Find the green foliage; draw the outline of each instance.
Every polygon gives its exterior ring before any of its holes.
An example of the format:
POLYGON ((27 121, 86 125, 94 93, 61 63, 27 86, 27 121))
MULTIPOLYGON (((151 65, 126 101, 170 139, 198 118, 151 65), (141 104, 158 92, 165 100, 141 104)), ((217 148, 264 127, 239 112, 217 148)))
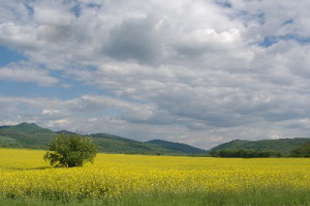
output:
POLYGON ((282 153, 278 152, 271 151, 253 150, 246 150, 240 149, 242 150, 220 150, 218 151, 214 150, 210 152, 211 156, 214 157, 234 158, 259 158, 276 157, 282 157, 283 155, 282 153))
POLYGON ((239 149, 248 150, 258 150, 271 151, 280 152, 286 155, 289 155, 293 149, 294 149, 301 146, 310 141, 310 138, 296 138, 292 139, 288 139, 268 140, 251 141, 243 140, 236 140, 226 143, 220 145, 212 149, 211 151, 216 150, 241 150, 239 149))
POLYGON ((19 147, 21 146, 18 142, 17 143, 15 139, 5 136, 1 136, 0 134, 0 147, 19 147))
POLYGON ((177 151, 190 154, 196 155, 203 154, 206 152, 205 150, 190 146, 190 145, 180 143, 176 143, 162 140, 153 140, 146 142, 146 143, 159 146, 165 148, 169 150, 177 151))
POLYGON ((72 134, 59 134, 51 141, 49 147, 49 151, 44 155, 44 159, 50 162, 51 166, 73 167, 76 166, 83 166, 83 163, 88 162, 93 162, 97 152, 96 145, 92 143, 92 139, 88 137, 84 137, 80 135, 72 134))
POLYGON ((47 148, 48 144, 50 141, 55 135, 55 133, 51 130, 42 128, 37 125, 33 123, 21 123, 21 124, 10 126, 0 126, 0 136, 3 136, 8 137, 14 140, 15 144, 6 144, 6 146, 11 147, 19 147, 40 148, 47 148))
POLYGON ((310 142, 309 142, 305 144, 300 147, 297 148, 292 150, 291 155, 293 157, 310 157, 310 142))
POLYGON ((189 193, 170 193, 166 192, 158 193, 147 193, 139 194, 123 195, 117 198, 113 197, 107 197, 100 199, 75 199, 61 200, 53 199, 52 197, 43 199, 41 198, 32 198, 20 197, 12 199, 7 197, 0 197, 0 205, 11 206, 87 206, 96 206, 94 205, 114 206, 180 206, 252 206, 305 206, 310 205, 309 190, 299 191, 295 191, 287 189, 263 189, 261 190, 251 190, 240 193, 205 193, 201 192, 189 193))

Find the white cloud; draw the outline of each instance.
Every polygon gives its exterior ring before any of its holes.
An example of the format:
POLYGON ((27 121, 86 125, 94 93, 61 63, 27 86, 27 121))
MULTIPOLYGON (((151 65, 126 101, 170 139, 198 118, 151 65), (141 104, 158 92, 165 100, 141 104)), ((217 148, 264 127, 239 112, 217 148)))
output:
POLYGON ((0 3, 0 44, 17 50, 27 57, 30 63, 15 63, 0 68, 0 78, 15 81, 35 82, 41 86, 49 86, 57 84, 60 80, 50 75, 50 70, 57 70, 67 82, 78 81, 81 87, 91 87, 109 95, 96 95, 88 90, 81 95, 69 99, 51 98, 36 100, 18 97, 7 100, 0 99, 0 105, 7 109, 4 116, 10 121, 34 120, 50 127, 57 128, 79 129, 85 131, 106 131, 139 139, 162 138, 190 143, 207 147, 218 143, 237 138, 259 139, 264 138, 304 136, 309 133, 309 127, 304 123, 309 121, 309 56, 309 23, 308 1, 304 0, 298 2, 268 1, 247 1, 231 0, 231 7, 211 1, 174 0, 169 2, 161 0, 140 2, 130 0, 108 1, 82 0, 70 3, 58 0, 51 2, 33 1, 26 7, 18 1, 5 1, 0 3), (283 37, 264 48, 268 36, 283 37), (24 110, 20 109, 21 105, 29 109, 24 110), (297 38, 305 38, 304 42, 297 38), (291 38, 284 39, 289 34, 291 38))
POLYGON ((68 127, 69 123, 69 121, 65 119, 59 119, 57 120, 50 120, 46 123, 46 127, 47 126, 51 128, 64 128, 68 127))
POLYGON ((58 110, 50 110, 44 109, 42 112, 42 114, 52 115, 54 114, 58 114, 61 112, 58 110))
POLYGON ((48 71, 38 68, 38 66, 37 65, 26 62, 20 62, 16 63, 12 63, 6 66, 2 67, 0 67, 0 79, 7 80, 17 81, 22 82, 34 82, 42 86, 49 86, 58 83, 58 80, 55 78, 50 76, 48 72, 48 71))
POLYGON ((70 25, 70 24, 74 19, 75 18, 73 13, 71 12, 70 11, 70 4, 64 4, 60 1, 46 2, 42 2, 42 1, 33 4, 34 13, 33 14, 33 21, 38 25, 46 25, 63 26, 70 25))

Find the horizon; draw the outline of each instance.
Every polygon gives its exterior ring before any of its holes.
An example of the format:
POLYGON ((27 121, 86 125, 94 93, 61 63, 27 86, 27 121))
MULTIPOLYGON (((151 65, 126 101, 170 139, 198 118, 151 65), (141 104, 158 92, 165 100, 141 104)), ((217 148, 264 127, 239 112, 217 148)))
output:
POLYGON ((295 2, 277 0, 270 2, 266 1, 216 0, 143 1, 123 0, 118 1, 78 0, 32 1, 2 0, 0 4, 0 114, 0 125, 15 124, 23 122, 31 122, 56 131, 63 129, 85 133, 92 131, 109 133, 139 141, 146 141, 159 138, 163 140, 182 143, 201 148, 211 148, 234 139, 253 140, 305 137, 310 133, 310 60, 310 31, 308 6, 310 2, 306 0, 295 2))
MULTIPOLYGON (((63 130, 56 130, 50 129, 50 130, 54 132, 58 132, 65 131, 75 133, 75 134, 87 136, 87 135, 104 134, 112 135, 118 137, 130 140, 139 141, 137 142, 147 143, 151 141, 162 141, 172 143, 180 144, 184 144, 188 146, 203 150, 208 151, 223 144, 230 143, 236 141, 249 141, 254 142, 270 140, 270 141, 285 140, 304 139, 310 139, 310 137, 293 137, 289 138, 284 137, 276 139, 261 139, 255 140, 239 139, 235 139, 225 142, 223 142, 213 147, 209 148, 205 148, 197 146, 194 146, 186 143, 173 141, 163 140, 165 139, 156 138, 144 141, 139 140, 135 140, 125 136, 121 136, 116 134, 111 133, 107 133, 103 131, 102 132, 88 133, 81 133, 78 131, 72 131, 64 128, 63 130)), ((41 126, 39 124, 31 122, 21 122, 21 123, 13 125, 0 125, 0 128, 4 126, 17 126, 22 124, 26 124, 29 125, 33 124, 43 129, 49 129, 41 126)))

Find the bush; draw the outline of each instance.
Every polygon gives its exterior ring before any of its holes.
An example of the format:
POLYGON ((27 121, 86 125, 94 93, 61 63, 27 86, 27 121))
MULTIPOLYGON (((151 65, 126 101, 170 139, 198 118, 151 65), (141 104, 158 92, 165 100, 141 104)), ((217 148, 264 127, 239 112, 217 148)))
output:
POLYGON ((97 149, 95 144, 93 144, 91 138, 75 134, 60 134, 55 137, 49 144, 49 150, 44 156, 45 161, 49 161, 52 166, 68 167, 81 166, 86 162, 93 162, 94 159, 97 153, 97 149))

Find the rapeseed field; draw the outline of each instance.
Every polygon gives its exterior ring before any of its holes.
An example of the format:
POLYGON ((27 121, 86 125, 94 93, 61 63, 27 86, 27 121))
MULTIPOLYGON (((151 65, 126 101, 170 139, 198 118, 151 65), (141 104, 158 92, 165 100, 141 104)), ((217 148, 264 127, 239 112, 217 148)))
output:
POLYGON ((230 159, 199 157, 155 156, 111 154, 98 154, 93 164, 87 164, 83 167, 71 168, 52 168, 42 159, 44 151, 13 149, 0 149, 0 196, 13 198, 20 197, 27 197, 44 198, 48 197, 61 199, 66 198, 72 198, 81 199, 86 198, 99 199, 105 197, 118 197, 130 194, 167 193, 185 194, 190 193, 210 193, 214 194, 227 193, 240 193, 248 191, 273 190, 288 191, 308 191, 310 187, 310 159, 277 158, 257 159, 230 159))

